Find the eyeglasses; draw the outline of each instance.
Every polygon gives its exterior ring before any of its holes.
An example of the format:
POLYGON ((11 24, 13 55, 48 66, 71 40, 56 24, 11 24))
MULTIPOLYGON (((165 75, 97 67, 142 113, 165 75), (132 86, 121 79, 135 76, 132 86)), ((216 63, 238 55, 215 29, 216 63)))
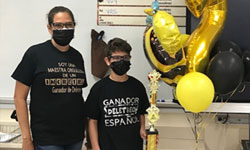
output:
POLYGON ((130 55, 125 55, 123 56, 117 55, 113 56, 108 56, 109 59, 113 59, 115 61, 125 60, 126 61, 130 61, 131 57, 130 55))
POLYGON ((73 22, 59 23, 55 23, 57 22, 53 23, 52 22, 52 26, 56 29, 58 30, 59 29, 63 29, 64 27, 68 29, 70 28, 74 28, 75 27, 75 23, 73 22))

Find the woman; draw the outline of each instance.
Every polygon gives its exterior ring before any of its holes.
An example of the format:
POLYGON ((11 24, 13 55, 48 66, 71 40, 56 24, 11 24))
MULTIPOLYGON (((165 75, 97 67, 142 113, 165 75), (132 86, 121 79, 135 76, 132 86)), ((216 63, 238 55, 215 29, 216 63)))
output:
POLYGON ((21 149, 25 150, 80 150, 82 146, 82 142, 84 137, 85 124, 84 111, 84 101, 82 95, 82 88, 87 86, 83 57, 79 52, 69 45, 74 36, 75 21, 72 12, 67 8, 60 6, 52 8, 48 15, 48 23, 47 27, 49 32, 52 36, 52 39, 47 41, 30 47, 24 55, 22 60, 12 75, 12 77, 16 80, 15 95, 15 104, 20 127, 22 132, 23 144, 21 149), (27 104, 26 100, 30 90, 30 126, 29 124, 27 104))

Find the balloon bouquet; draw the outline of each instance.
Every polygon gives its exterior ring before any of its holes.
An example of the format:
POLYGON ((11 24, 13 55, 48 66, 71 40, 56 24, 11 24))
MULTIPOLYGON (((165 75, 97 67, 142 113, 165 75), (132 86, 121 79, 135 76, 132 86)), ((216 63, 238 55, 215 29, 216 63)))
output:
POLYGON ((212 102, 216 94, 224 94, 229 93, 236 89, 242 80, 244 72, 244 66, 241 59, 236 54, 228 51, 214 54, 214 58, 210 58, 210 54, 223 29, 226 18, 227 4, 226 0, 186 0, 186 4, 189 10, 194 16, 198 18, 202 16, 200 23, 190 36, 185 34, 181 34, 173 16, 164 11, 159 10, 159 6, 157 1, 153 1, 152 7, 143 11, 148 15, 146 20, 147 24, 144 34, 144 50, 147 57, 151 63, 162 75, 161 79, 171 86, 176 89, 175 97, 178 101, 185 109, 194 113, 198 113, 207 109, 212 102))

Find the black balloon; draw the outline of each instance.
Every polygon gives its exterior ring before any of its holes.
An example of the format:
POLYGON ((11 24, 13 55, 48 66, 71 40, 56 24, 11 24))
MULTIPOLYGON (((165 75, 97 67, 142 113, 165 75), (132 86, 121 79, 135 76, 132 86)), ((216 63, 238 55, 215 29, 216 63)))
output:
POLYGON ((243 53, 242 57, 244 65, 245 70, 244 81, 250 82, 250 49, 246 50, 243 52, 243 53))
POLYGON ((214 57, 215 55, 221 52, 226 51, 233 52, 237 54, 237 55, 241 57, 242 56, 242 52, 240 47, 235 43, 231 41, 225 40, 218 40, 212 50, 210 56, 210 58, 214 57))
POLYGON ((218 94, 226 94, 231 92, 236 89, 238 85, 242 82, 244 74, 244 67, 242 59, 239 56, 232 52, 227 51, 225 52, 221 52, 215 55, 211 60, 208 65, 207 70, 207 74, 210 79, 211 79, 213 83, 215 88, 215 92, 218 94))

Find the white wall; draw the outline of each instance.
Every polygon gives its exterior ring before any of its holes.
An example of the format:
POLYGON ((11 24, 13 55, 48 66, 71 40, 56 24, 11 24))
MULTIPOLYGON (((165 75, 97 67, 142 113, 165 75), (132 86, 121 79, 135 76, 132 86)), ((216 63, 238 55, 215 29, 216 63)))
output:
MULTIPOLYGON (((11 0, 0 0, 0 76, 0 99, 4 97, 13 97, 15 82, 10 76, 20 61, 25 51, 32 45, 45 41, 50 38, 49 34, 46 27, 47 23, 46 15, 53 6, 62 5, 68 7, 73 11, 77 23, 75 35, 75 39, 70 44, 81 52, 85 60, 85 64, 89 86, 84 91, 84 97, 86 97, 91 87, 97 80, 96 78, 91 75, 91 62, 90 58, 91 46, 91 40, 90 35, 91 29, 95 29, 98 31, 104 30, 105 32, 104 40, 107 42, 114 37, 119 37, 127 40, 133 48, 132 53, 132 67, 128 74, 135 76, 144 83, 148 90, 148 84, 147 75, 152 69, 144 54, 143 47, 143 37, 144 27, 133 27, 97 26, 97 0, 90 0, 88 1, 82 0, 11 0)), ((172 88, 165 83, 161 83, 158 99, 172 99, 172 88)))

